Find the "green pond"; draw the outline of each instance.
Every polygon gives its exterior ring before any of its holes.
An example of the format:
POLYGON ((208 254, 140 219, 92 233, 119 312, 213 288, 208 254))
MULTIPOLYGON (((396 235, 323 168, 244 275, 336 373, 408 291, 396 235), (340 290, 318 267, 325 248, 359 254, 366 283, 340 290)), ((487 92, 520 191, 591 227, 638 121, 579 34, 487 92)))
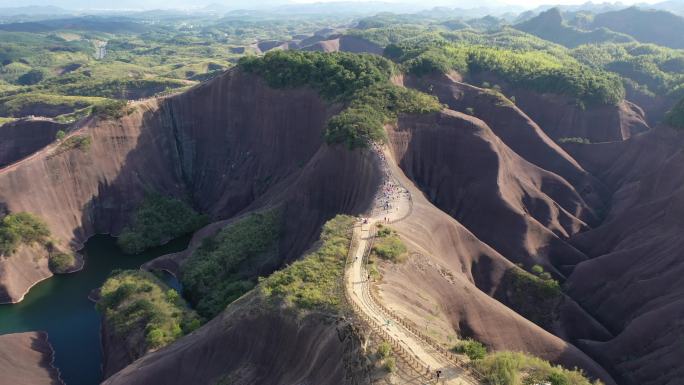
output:
MULTIPOLYGON (((88 385, 99 384, 102 380, 101 364, 102 356, 100 341, 100 327, 101 319, 92 302, 87 297, 92 290, 101 286, 112 271, 116 269, 136 269, 146 262, 161 255, 182 250, 188 245, 189 237, 178 239, 167 244, 136 256, 129 256, 122 253, 116 245, 115 239, 109 236, 99 235, 93 237, 86 243, 84 251, 86 258, 84 269, 75 273, 55 276, 39 283, 31 289, 22 302, 15 304, 0 305, 0 334, 30 331, 46 331, 55 352, 55 366, 59 368, 66 385, 88 385)), ((170 274, 164 274, 164 280, 178 290, 178 282, 170 274)))

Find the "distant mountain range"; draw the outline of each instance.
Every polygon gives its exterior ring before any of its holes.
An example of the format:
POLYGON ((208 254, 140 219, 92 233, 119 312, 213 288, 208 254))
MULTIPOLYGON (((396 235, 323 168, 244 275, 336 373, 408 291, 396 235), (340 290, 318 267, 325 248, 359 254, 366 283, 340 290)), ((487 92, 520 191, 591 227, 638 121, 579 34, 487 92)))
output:
POLYGON ((620 43, 635 41, 646 43, 652 43, 673 48, 684 48, 684 18, 666 11, 633 7, 596 14, 583 14, 575 19, 576 25, 570 25, 564 20, 560 6, 545 11, 534 17, 515 25, 515 28, 542 38, 570 47, 574 47, 582 44, 611 42, 620 43))
POLYGON ((568 47, 574 47, 584 44, 600 42, 606 42, 623 43, 636 40, 628 35, 615 32, 604 28, 600 28, 586 31, 566 24, 563 19, 561 12, 559 8, 552 8, 541 13, 537 16, 519 24, 515 25, 515 28, 553 42, 564 45, 568 47))

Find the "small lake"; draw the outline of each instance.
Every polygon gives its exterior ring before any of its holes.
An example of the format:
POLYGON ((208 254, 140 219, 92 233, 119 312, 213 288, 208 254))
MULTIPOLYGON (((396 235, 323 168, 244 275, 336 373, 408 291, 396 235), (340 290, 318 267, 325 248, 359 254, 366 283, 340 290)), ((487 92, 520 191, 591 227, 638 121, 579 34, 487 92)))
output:
MULTIPOLYGON (((104 235, 96 235, 87 242, 83 251, 86 257, 84 269, 75 273, 55 276, 39 283, 31 289, 22 302, 10 305, 0 305, 0 334, 30 331, 46 331, 55 352, 55 365, 61 372, 62 378, 67 385, 90 385, 99 384, 102 380, 101 366, 102 356, 100 341, 100 316, 93 304, 87 297, 92 290, 101 286, 114 269, 137 269, 144 263, 158 256, 182 250, 186 247, 189 241, 189 236, 175 240, 165 245, 135 256, 124 255, 117 247, 115 238, 104 235)), ((164 280, 174 288, 178 288, 178 283, 171 275, 165 274, 164 280)))

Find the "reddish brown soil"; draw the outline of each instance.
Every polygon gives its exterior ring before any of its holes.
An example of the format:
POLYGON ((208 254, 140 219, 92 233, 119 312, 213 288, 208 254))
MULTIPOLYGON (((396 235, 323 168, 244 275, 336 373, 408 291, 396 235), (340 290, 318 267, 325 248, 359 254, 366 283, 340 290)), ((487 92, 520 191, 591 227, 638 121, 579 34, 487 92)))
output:
MULTIPOLYGON (((421 80, 406 78, 406 84, 435 93, 450 109, 430 115, 400 117, 397 126, 389 129, 390 148, 414 200, 413 216, 395 226, 414 254, 406 264, 384 267, 381 297, 419 325, 429 318, 441 332, 477 338, 493 349, 523 350, 569 367, 578 366, 609 384, 676 384, 682 377, 681 344, 684 297, 681 230, 684 213, 684 139, 669 127, 648 130, 641 108, 629 103, 583 109, 567 98, 512 89, 501 82, 505 95, 516 95, 516 106, 456 78, 430 77, 421 80), (564 293, 547 310, 548 319, 537 325, 524 317, 539 304, 516 301, 508 274, 518 262, 526 269, 540 263, 563 284, 564 293), (598 144, 555 144, 560 137, 585 137, 598 144)), ((59 244, 76 248, 97 231, 118 234, 149 188, 189 199, 194 206, 210 215, 215 222, 195 235, 191 248, 238 215, 276 205, 286 210, 286 229, 279 246, 280 265, 298 257, 315 239, 323 221, 338 213, 360 213, 369 207, 381 172, 370 152, 324 145, 321 134, 326 120, 341 107, 326 104, 311 90, 272 90, 255 77, 232 71, 170 100, 139 102, 134 113, 118 121, 89 120, 77 134, 92 136, 91 150, 59 152, 54 145, 0 170, 0 202, 11 211, 31 211, 46 220, 59 244)), ((312 318, 296 321, 280 311, 262 311, 237 303, 206 326, 166 348, 146 356, 111 377, 110 383, 166 383, 213 382, 224 376, 239 383, 339 383, 352 347, 337 339, 337 326, 312 318)), ((29 285, 49 275, 27 258, 0 260, 0 294, 3 300, 17 300, 29 285)), ((173 271, 187 255, 186 251, 154 262, 173 271)), ((22 255, 44 257, 38 252, 22 251, 22 255)))
POLYGON ((216 383, 221 380, 231 384, 299 384, 304 383, 330 385, 367 382, 364 362, 358 360, 361 343, 347 323, 313 314, 299 317, 284 310, 273 309, 253 295, 249 295, 230 305, 227 310, 197 331, 158 351, 147 355, 106 380, 103 384, 189 384, 216 383))
POLYGON ((382 54, 383 48, 378 45, 361 38, 353 36, 347 36, 343 35, 338 37, 327 39, 329 40, 321 40, 309 45, 303 47, 302 50, 307 51, 336 52, 367 53, 378 54, 378 55, 382 54))
POLYGON ((59 371, 52 366, 54 353, 49 343, 47 334, 43 332, 28 332, 24 333, 8 334, 0 336, 0 385, 64 385, 59 375, 59 371))

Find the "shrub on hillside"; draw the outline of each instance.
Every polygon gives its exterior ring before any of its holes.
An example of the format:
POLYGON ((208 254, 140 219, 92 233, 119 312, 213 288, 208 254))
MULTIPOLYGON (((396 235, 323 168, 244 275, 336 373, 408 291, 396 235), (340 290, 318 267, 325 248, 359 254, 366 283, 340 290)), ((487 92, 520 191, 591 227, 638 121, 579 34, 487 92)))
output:
POLYGON ((90 149, 92 142, 91 137, 86 135, 74 135, 69 137, 62 141, 52 155, 52 156, 56 156, 65 152, 75 149, 86 152, 90 149))
POLYGON ((20 213, 8 214, 0 222, 0 255, 10 255, 16 252, 17 248, 21 245, 30 245, 36 243, 45 245, 50 235, 50 232, 46 225, 41 219, 30 213, 26 212, 18 212, 20 213))
POLYGON ((344 53, 335 53, 331 54, 318 52, 288 51, 272 51, 262 57, 248 56, 240 59, 239 65, 243 70, 260 75, 271 87, 278 88, 310 87, 316 90, 326 99, 338 101, 348 101, 357 91, 379 83, 388 82, 390 77, 395 71, 393 64, 388 60, 377 55, 344 53))
POLYGON ((673 109, 669 111, 666 117, 666 122, 671 126, 678 129, 684 129, 684 99, 683 97, 673 109))
POLYGON ((466 355, 472 360, 476 360, 481 359, 485 357, 487 353, 487 349, 483 344, 478 341, 469 338, 458 342, 452 349, 453 352, 466 355))
POLYGON ((346 143, 349 148, 364 147, 371 141, 384 140, 384 125, 395 120, 400 113, 408 113, 417 114, 437 111, 442 108, 435 98, 414 90, 409 90, 390 83, 390 76, 397 71, 393 63, 386 59, 375 55, 340 53, 328 54, 316 52, 286 51, 268 52, 264 57, 246 57, 240 60, 240 66, 243 70, 263 77, 270 86, 275 88, 310 87, 317 91, 326 99, 346 104, 347 108, 329 120, 325 133, 326 141, 330 144, 346 143))
POLYGON ((114 328, 114 332, 121 337, 135 336, 138 329, 143 330, 144 341, 125 339, 131 345, 126 347, 131 351, 139 351, 143 353, 152 349, 157 349, 172 342, 195 329, 199 324, 199 318, 187 305, 181 297, 151 273, 141 270, 128 270, 119 272, 109 277, 100 290, 100 299, 97 304, 97 309, 102 313, 107 323, 114 328))
POLYGON ((53 273, 60 274, 66 273, 73 269, 76 264, 76 259, 73 254, 69 253, 60 252, 50 255, 48 261, 48 265, 50 269, 53 273))
POLYGON ((406 259, 407 250, 406 246, 395 231, 387 227, 381 227, 376 234, 371 251, 371 255, 386 260, 396 263, 402 262, 406 259))
POLYGON ((377 351, 378 356, 381 358, 385 358, 389 357, 392 351, 391 346, 388 342, 384 341, 383 342, 379 344, 377 351))
POLYGON ((432 45, 413 47, 409 45, 403 49, 404 55, 398 59, 409 72, 420 75, 432 72, 446 72, 454 70, 466 75, 492 74, 514 86, 545 93, 554 93, 567 95, 575 98, 582 105, 618 104, 624 97, 625 91, 619 76, 599 69, 584 66, 570 58, 560 59, 548 53, 539 51, 531 52, 523 52, 502 48, 465 44, 441 44, 437 46, 432 45))
POLYGON ((281 216, 279 211, 274 210, 268 212, 252 214, 225 227, 215 235, 204 240, 199 248, 193 252, 182 268, 181 281, 189 299, 195 304, 198 312, 205 317, 211 318, 220 312, 230 303, 254 287, 255 281, 242 273, 240 269, 247 265, 254 266, 259 264, 258 260, 273 258, 277 250, 277 242, 280 235, 281 216))
POLYGON ((349 108, 340 113, 329 120, 325 134, 325 139, 329 144, 344 143, 351 149, 365 146, 368 141, 380 141, 385 139, 384 127, 385 117, 369 106, 364 106, 356 108, 349 108))
POLYGON ((158 246, 170 240, 197 230, 207 222, 206 216, 199 214, 188 205, 180 200, 175 198, 165 197, 155 192, 147 195, 143 202, 136 212, 130 225, 124 228, 116 243, 126 254, 136 254, 152 247, 158 246))
POLYGON ((94 115, 96 115, 104 119, 111 119, 109 118, 117 119, 122 117, 126 115, 127 109, 127 100, 109 100, 109 101, 93 106, 92 113, 94 115))
POLYGON ((515 267, 508 270, 505 277, 508 283, 508 296, 511 307, 527 318, 543 327, 549 327, 553 321, 555 315, 556 309, 563 297, 562 291, 558 281, 554 280, 551 275, 545 272, 541 272, 538 276, 527 272, 520 268, 515 267))
MULTIPOLYGON (((487 384, 498 385, 537 384, 548 383, 555 385, 592 385, 592 382, 586 378, 582 372, 578 370, 568 370, 558 366, 554 366, 548 362, 539 358, 516 352, 497 352, 488 355, 482 359, 475 361, 475 368, 484 375, 487 384)), ((600 384, 597 381, 595 385, 600 384)))
POLYGON ((327 222, 323 227, 320 237, 321 244, 316 250, 285 268, 274 273, 267 278, 260 280, 261 293, 265 298, 301 309, 327 311, 335 312, 339 309, 342 298, 344 268, 351 241, 353 227, 355 219, 349 216, 339 215, 327 222))

